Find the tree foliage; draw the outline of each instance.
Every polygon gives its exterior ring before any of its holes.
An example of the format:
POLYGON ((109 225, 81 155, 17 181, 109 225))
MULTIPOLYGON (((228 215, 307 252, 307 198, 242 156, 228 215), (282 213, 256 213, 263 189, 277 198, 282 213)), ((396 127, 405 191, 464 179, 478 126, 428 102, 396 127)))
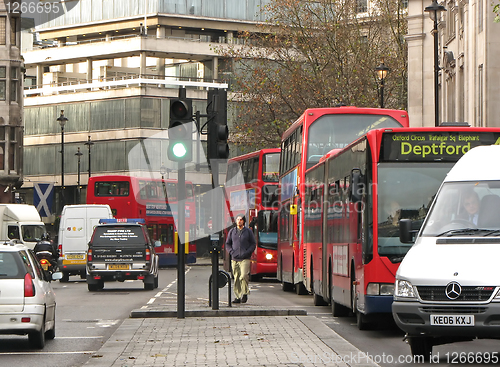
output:
POLYGON ((272 0, 265 9, 267 22, 261 25, 258 33, 241 32, 238 43, 219 49, 220 55, 231 61, 231 89, 234 94, 233 102, 237 105, 236 122, 231 132, 232 143, 242 143, 257 147, 278 146, 282 132, 309 107, 329 107, 342 104, 364 107, 379 107, 380 86, 375 69, 382 61, 391 69, 384 82, 384 107, 407 109, 407 51, 404 37, 407 33, 406 12, 400 0, 376 0, 374 9, 359 13, 359 1, 310 0, 272 0))

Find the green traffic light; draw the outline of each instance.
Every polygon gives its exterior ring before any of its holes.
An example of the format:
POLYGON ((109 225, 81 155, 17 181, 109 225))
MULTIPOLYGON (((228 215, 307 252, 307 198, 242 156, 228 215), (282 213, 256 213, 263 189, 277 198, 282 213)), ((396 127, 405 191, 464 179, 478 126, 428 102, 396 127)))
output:
POLYGON ((179 142, 177 144, 176 142, 172 148, 172 151, 175 157, 180 158, 182 158, 186 156, 187 152, 186 146, 183 143, 179 142))

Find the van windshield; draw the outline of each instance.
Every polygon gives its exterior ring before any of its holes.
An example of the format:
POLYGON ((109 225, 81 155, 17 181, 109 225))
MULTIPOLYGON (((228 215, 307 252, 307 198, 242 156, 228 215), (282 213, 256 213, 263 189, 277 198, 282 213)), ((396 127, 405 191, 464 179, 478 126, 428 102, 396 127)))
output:
POLYGON ((21 226, 22 240, 25 242, 32 242, 34 243, 40 241, 40 240, 42 236, 46 231, 45 226, 43 225, 36 224, 28 225, 30 224, 25 224, 21 226))
POLYGON ((478 235, 484 235, 500 229, 500 181, 475 181, 473 182, 454 182, 444 183, 429 214, 426 222, 422 231, 422 236, 478 235))

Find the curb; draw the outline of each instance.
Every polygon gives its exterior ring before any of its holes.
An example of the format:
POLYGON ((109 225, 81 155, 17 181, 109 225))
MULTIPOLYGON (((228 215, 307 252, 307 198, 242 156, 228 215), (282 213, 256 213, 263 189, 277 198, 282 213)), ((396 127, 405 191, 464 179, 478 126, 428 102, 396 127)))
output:
MULTIPOLYGON (((274 309, 276 310, 265 309, 259 310, 251 309, 243 309, 239 310, 186 310, 184 313, 186 317, 217 317, 240 316, 307 316, 307 310, 274 309)), ((170 318, 177 317, 178 315, 177 311, 169 310, 143 310, 140 309, 136 310, 132 310, 130 314, 130 318, 170 318)))

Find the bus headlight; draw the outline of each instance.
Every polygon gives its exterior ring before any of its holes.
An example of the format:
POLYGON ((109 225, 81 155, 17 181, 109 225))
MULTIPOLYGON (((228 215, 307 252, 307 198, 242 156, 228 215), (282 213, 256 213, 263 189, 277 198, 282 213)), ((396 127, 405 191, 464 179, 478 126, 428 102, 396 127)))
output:
POLYGON ((396 279, 395 286, 395 292, 394 294, 395 298, 404 298, 406 299, 411 298, 415 298, 416 296, 414 289, 412 285, 409 281, 396 279))
POLYGON ((381 283, 369 283, 367 287, 367 295, 382 295, 384 296, 388 295, 392 296, 394 293, 394 286, 393 284, 381 283))
POLYGON ((273 259, 273 255, 270 253, 266 253, 265 257, 267 260, 271 260, 273 259))

